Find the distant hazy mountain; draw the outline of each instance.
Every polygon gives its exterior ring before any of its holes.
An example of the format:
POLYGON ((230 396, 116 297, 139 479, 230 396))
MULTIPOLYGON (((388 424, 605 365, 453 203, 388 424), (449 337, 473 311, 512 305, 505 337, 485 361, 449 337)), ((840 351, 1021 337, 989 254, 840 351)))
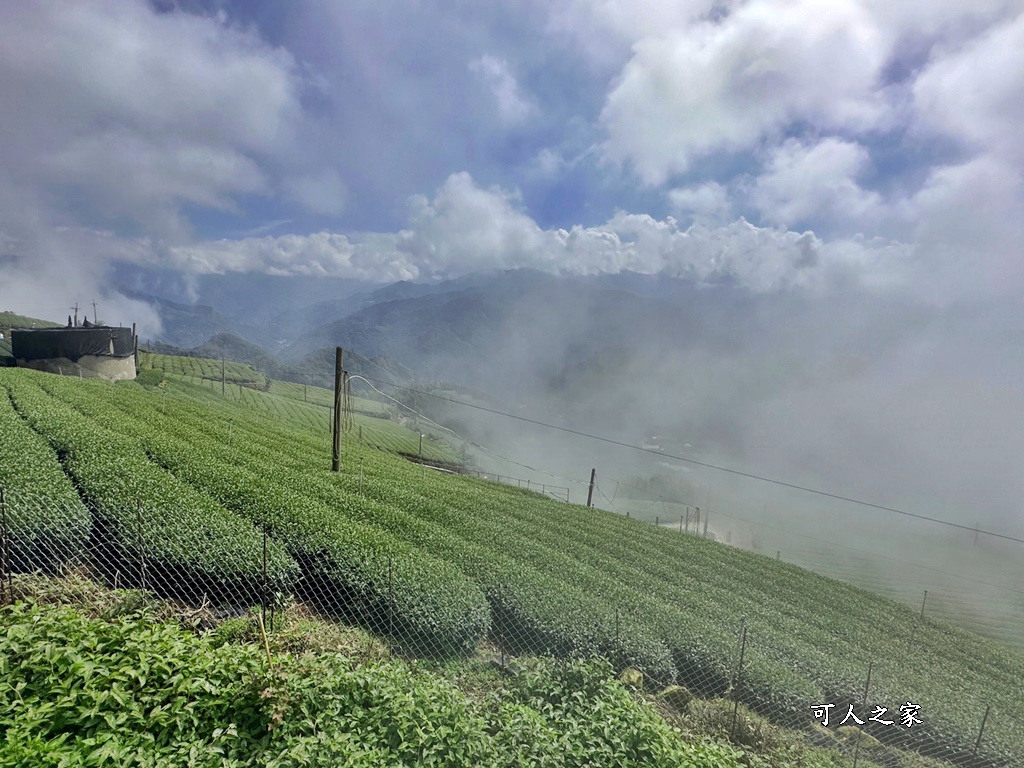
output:
POLYGON ((128 296, 150 303, 157 311, 162 323, 160 341, 187 348, 198 346, 217 333, 233 333, 269 351, 275 351, 287 341, 366 305, 362 301, 351 298, 357 294, 369 294, 382 284, 339 278, 304 276, 282 276, 242 273, 188 276, 173 270, 118 263, 111 271, 111 279, 119 291, 128 296))
MULTIPOLYGON (((283 362, 258 346, 230 333, 219 333, 197 347, 185 348, 158 341, 145 346, 147 350, 160 354, 206 358, 234 362, 247 363, 259 372, 273 379, 333 388, 334 382, 335 350, 331 348, 319 349, 294 362, 283 362)), ((351 374, 368 376, 400 384, 413 384, 416 378, 411 371, 400 365, 384 358, 368 359, 353 350, 347 350, 345 356, 345 370, 351 374)))
MULTIPOLYGON (((773 323, 767 306, 753 294, 726 286, 704 287, 687 280, 631 273, 594 276, 561 276, 529 270, 479 273, 433 284, 401 282, 386 286, 360 285, 345 280, 311 288, 309 283, 226 276, 202 279, 195 295, 215 300, 232 285, 249 295, 203 306, 162 299, 155 303, 165 324, 164 340, 215 356, 227 345, 226 357, 253 363, 279 378, 295 378, 331 371, 334 346, 346 347, 348 367, 381 379, 450 382, 487 393, 506 403, 530 403, 536 414, 539 402, 551 417, 591 421, 596 413, 608 428, 655 429, 679 387, 693 388, 700 375, 699 362, 710 347, 720 359, 734 349, 757 347, 757 340, 773 323), (633 398, 649 398, 645 386, 666 404, 643 409, 652 422, 638 427, 633 398), (279 313, 236 314, 259 297, 279 313), (278 286, 283 293, 269 297, 278 286)), ((686 435, 700 430, 683 425, 686 435)))
POLYGON ((695 337, 726 347, 735 341, 736 323, 715 323, 722 312, 756 317, 751 301, 725 288, 700 288, 687 281, 628 273, 614 276, 566 277, 526 270, 472 276, 431 286, 397 284, 368 295, 367 305, 299 337, 281 350, 282 359, 296 360, 319 348, 341 345, 369 356, 385 356, 415 371, 421 379, 455 381, 490 391, 536 391, 571 393, 594 376, 686 348, 695 337))

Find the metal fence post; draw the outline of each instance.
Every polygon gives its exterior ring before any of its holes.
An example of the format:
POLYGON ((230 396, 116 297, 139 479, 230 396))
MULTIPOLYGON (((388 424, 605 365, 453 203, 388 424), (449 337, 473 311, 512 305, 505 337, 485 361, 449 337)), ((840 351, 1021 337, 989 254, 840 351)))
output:
MULTIPOLYGON (((504 635, 504 621, 498 621, 501 626, 497 627, 498 641, 500 652, 500 667, 504 671, 506 662, 505 658, 504 635)), ((502 619, 504 614, 503 595, 503 587, 499 581, 498 588, 498 619, 502 619)))
POLYGON ((739 662, 735 678, 735 683, 733 691, 734 699, 734 706, 732 716, 731 731, 731 735, 735 737, 738 713, 739 699, 739 694, 742 683, 742 678, 743 666, 745 655, 745 650, 747 639, 747 630, 745 620, 741 622, 742 630, 739 662))
MULTIPOLYGON (((858 729, 857 737, 854 748, 853 763, 853 768, 857 768, 859 757, 859 749, 863 733, 863 729, 858 729)), ((873 661, 869 661, 869 664, 866 682, 862 704, 866 709, 868 694, 870 687, 872 669, 873 665, 873 661)))
POLYGON ((264 628, 267 624, 268 583, 267 568, 267 535, 264 529, 262 539, 262 578, 261 601, 261 615, 264 628))
POLYGON ((144 548, 144 535, 142 509, 142 503, 140 498, 137 503, 137 530, 139 562, 139 577, 141 589, 146 591, 146 562, 144 548))
POLYGON ((13 602, 13 586, 11 576, 11 568, 9 552, 9 538, 5 491, 0 487, 0 583, 4 588, 4 604, 9 600, 13 602))
POLYGON ((980 746, 984 732, 988 716, 990 712, 990 705, 987 705, 981 724, 976 742, 971 755, 976 755, 980 746))
POLYGON ((393 560, 389 556, 388 565, 388 631, 389 637, 394 641, 394 630, 393 626, 394 614, 393 568, 393 560))
POLYGON ((863 703, 866 708, 869 692, 870 686, 873 667, 873 661, 869 661, 869 664, 865 688, 863 699, 863 703))

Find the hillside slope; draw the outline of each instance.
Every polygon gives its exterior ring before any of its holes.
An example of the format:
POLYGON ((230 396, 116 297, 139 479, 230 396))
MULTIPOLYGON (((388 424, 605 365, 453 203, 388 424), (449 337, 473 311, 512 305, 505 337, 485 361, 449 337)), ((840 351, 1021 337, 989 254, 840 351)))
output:
MULTIPOLYGON (((923 724, 916 728, 868 727, 868 733, 885 741, 968 761, 986 708, 997 715, 988 721, 981 752, 988 765, 1010 765, 1024 754, 1024 730, 1013 718, 1021 713, 1024 656, 880 597, 773 560, 594 510, 556 502, 526 491, 432 472, 346 439, 343 474, 327 473, 329 435, 265 418, 207 388, 172 387, 155 396, 138 385, 70 380, 22 371, 2 371, 0 381, 20 419, 53 445, 52 467, 70 472, 92 507, 136 519, 139 492, 106 479, 103 462, 116 461, 128 482, 135 472, 152 474, 182 499, 194 497, 271 536, 282 590, 315 584, 333 611, 391 637, 413 653, 433 657, 464 653, 486 640, 514 654, 603 655, 620 667, 639 666, 654 683, 680 682, 703 696, 734 695, 755 710, 781 723, 807 727, 815 704, 834 702, 838 713, 863 700, 867 674, 871 675, 869 703, 895 710, 908 700, 919 706, 923 724)), ((139 544, 129 528, 118 541, 128 563, 139 544)), ((145 561, 180 557, 168 538, 145 561)), ((168 570, 166 590, 184 597, 172 571, 168 570)), ((201 581, 209 563, 186 561, 201 581)), ((89 557, 90 540, 80 544, 89 557)))

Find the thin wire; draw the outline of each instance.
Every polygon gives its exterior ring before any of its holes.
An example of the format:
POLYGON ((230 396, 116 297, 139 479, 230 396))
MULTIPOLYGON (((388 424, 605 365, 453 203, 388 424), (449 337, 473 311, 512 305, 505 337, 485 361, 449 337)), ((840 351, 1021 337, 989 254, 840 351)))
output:
POLYGON ((610 438, 591 434, 565 427, 559 426, 434 394, 375 379, 379 383, 475 409, 617 446, 643 452, 742 477, 850 503, 980 534, 1024 544, 1024 539, 939 519, 817 489, 738 470, 646 448, 610 438))
POLYGON ((612 502, 602 490, 597 482, 595 482, 594 487, 598 492, 605 500, 616 514, 621 514, 612 502))
POLYGON ((798 536, 813 541, 833 547, 838 547, 874 557, 888 560, 902 564, 940 573, 946 576, 965 580, 1023 595, 1024 591, 1015 588, 989 582, 968 576, 949 572, 949 571, 885 555, 819 538, 803 533, 786 529, 768 524, 715 510, 714 514, 720 516, 741 521, 794 536, 798 536))
MULTIPOLYGON (((634 510, 635 513, 643 512, 651 508, 660 503, 664 505, 664 501, 663 497, 659 496, 658 498, 651 501, 645 506, 639 509, 634 510)), ((624 497, 624 500, 628 500, 628 497, 624 497)), ((640 501, 647 501, 645 500, 637 500, 640 501)))
POLYGON ((459 434, 453 430, 438 424, 414 409, 375 387, 367 378, 360 375, 352 375, 350 379, 360 379, 376 392, 394 402, 399 406, 407 410, 426 422, 453 435, 459 440, 464 442, 499 459, 535 472, 559 479, 583 485, 588 485, 576 479, 559 475, 546 470, 536 468, 511 459, 500 454, 459 434))
POLYGON ((364 377, 360 375, 350 375, 349 380, 358 379, 364 381, 372 389, 379 394, 385 397, 414 414, 419 418, 428 423, 440 429, 450 433, 459 439, 468 441, 453 430, 436 423, 414 409, 375 387, 364 377))

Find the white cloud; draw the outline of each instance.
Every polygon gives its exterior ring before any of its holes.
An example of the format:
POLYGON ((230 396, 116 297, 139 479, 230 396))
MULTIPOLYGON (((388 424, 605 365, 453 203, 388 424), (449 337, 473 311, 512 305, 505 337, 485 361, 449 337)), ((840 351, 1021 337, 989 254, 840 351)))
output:
POLYGON ((662 34, 665 30, 681 28, 702 20, 716 8, 723 12, 732 6, 738 5, 737 0, 679 0, 673 3, 662 0, 571 0, 567 2, 550 4, 549 31, 575 32, 592 36, 600 29, 628 44, 642 38, 662 34))
POLYGON ((149 334, 159 334, 160 325, 156 311, 148 304, 121 296, 97 276, 95 266, 101 259, 122 258, 128 260, 153 259, 153 249, 148 241, 130 241, 106 232, 61 227, 32 230, 27 238, 0 235, 0 253, 11 257, 0 269, 0 301, 2 309, 58 321, 65 317, 74 304, 85 306, 97 301, 101 320, 114 325, 137 323, 149 334))
POLYGON ((192 235, 187 206, 234 212, 241 197, 273 192, 273 161, 292 144, 291 127, 301 111, 294 60, 288 52, 265 45, 253 31, 232 26, 224 19, 178 12, 158 13, 144 0, 111 0, 101 3, 69 3, 53 0, 30 3, 5 4, 0 12, 0 103, 4 104, 3 140, 0 144, 0 228, 13 238, 17 262, 4 265, 0 277, 6 297, 26 310, 61 318, 65 305, 97 299, 112 319, 144 322, 154 333, 157 321, 148 309, 112 294, 104 282, 106 264, 119 252, 139 258, 162 252, 147 239, 132 240, 93 231, 106 226, 180 243, 192 235))
POLYGON ((374 243, 369 246, 353 243, 346 235, 326 232, 320 232, 307 235, 287 235, 276 237, 253 237, 236 240, 225 239, 171 248, 167 254, 144 254, 140 260, 165 263, 169 260, 176 268, 193 273, 258 272, 275 275, 337 276, 375 281, 393 281, 413 279, 418 275, 417 270, 405 261, 403 255, 392 250, 393 240, 385 243, 374 243))
POLYGON ((698 185, 676 188, 668 191, 668 199, 671 210, 678 215, 688 215, 701 222, 715 222, 722 221, 730 217, 732 208, 728 189, 723 185, 713 181, 709 181, 698 185))
POLYGON ((512 265, 545 267, 547 234, 518 206, 514 195, 497 188, 485 189, 478 187, 468 173, 452 174, 430 200, 420 194, 412 199, 412 213, 409 230, 402 234, 401 247, 425 274, 454 272, 459 273, 512 265))
POLYGON ((543 178, 554 178, 559 174, 569 165, 561 153, 550 148, 546 147, 538 152, 533 161, 530 170, 533 175, 543 178))
POLYGON ((968 3, 961 0, 902 0, 896 3, 889 0, 862 0, 864 6, 894 38, 904 42, 938 40, 950 42, 969 39, 977 35, 996 20, 1020 12, 1023 6, 1020 0, 972 0, 968 3))
POLYGON ((1024 12, 1015 18, 996 26, 955 50, 939 49, 914 84, 913 90, 916 124, 920 130, 954 137, 973 150, 995 154, 1024 170, 1024 138, 1021 134, 1024 114, 1024 12))
POLYGON ((1024 288, 1024 262, 1021 258, 1020 245, 1024 240, 1024 176, 997 157, 980 156, 962 164, 936 168, 918 193, 901 202, 899 214, 914 225, 913 239, 917 252, 921 286, 931 294, 944 297, 967 296, 1017 296, 1024 288))
POLYGON ((880 126, 887 117, 879 80, 891 45, 862 6, 853 0, 830 3, 827 14, 809 0, 793 2, 755 2, 742 6, 719 22, 708 21, 640 39, 633 47, 633 55, 607 99, 601 118, 607 130, 606 156, 613 161, 629 162, 645 182, 658 185, 674 174, 688 170, 696 159, 718 151, 735 152, 755 147, 764 136, 774 134, 797 120, 817 126, 868 130, 880 126))
POLYGON ((507 61, 487 54, 469 63, 469 70, 479 77, 492 93, 503 121, 510 124, 516 124, 526 121, 536 112, 536 106, 523 93, 507 61))
POLYGON ((861 227, 868 226, 877 215, 881 200, 878 194, 862 188, 856 180, 870 165, 869 152, 859 144, 834 138, 827 138, 813 144, 791 139, 776 147, 769 156, 765 170, 754 182, 751 192, 752 203, 767 221, 787 226, 822 219, 836 219, 855 222, 861 227))
POLYGON ((7 183, 23 185, 53 199, 72 196, 78 217, 87 212, 112 219, 126 219, 156 232, 179 237, 186 225, 177 215, 182 203, 230 209, 233 196, 267 191, 268 181, 259 161, 288 141, 289 126, 299 110, 294 63, 288 53, 265 46, 253 33, 230 26, 224 20, 178 12, 159 14, 139 0, 115 0, 99 4, 73 4, 46 0, 6 7, 0 33, 0 98, 6 106, 5 140, 0 149, 0 170, 7 183))
POLYGON ((582 274, 616 273, 624 270, 688 277, 698 282, 729 281, 758 293, 795 288, 818 290, 838 281, 885 289, 904 282, 905 246, 861 238, 825 241, 810 232, 802 233, 758 227, 742 219, 721 226, 701 222, 684 229, 671 217, 661 220, 645 214, 617 213, 601 226, 543 229, 521 209, 516 195, 498 188, 481 189, 466 172, 451 175, 432 197, 413 197, 408 227, 398 232, 365 234, 355 238, 332 232, 212 241, 158 251, 145 242, 120 247, 119 256, 135 261, 167 263, 193 273, 252 271, 274 274, 329 275, 379 281, 456 276, 483 269, 532 268, 555 273, 582 274))

